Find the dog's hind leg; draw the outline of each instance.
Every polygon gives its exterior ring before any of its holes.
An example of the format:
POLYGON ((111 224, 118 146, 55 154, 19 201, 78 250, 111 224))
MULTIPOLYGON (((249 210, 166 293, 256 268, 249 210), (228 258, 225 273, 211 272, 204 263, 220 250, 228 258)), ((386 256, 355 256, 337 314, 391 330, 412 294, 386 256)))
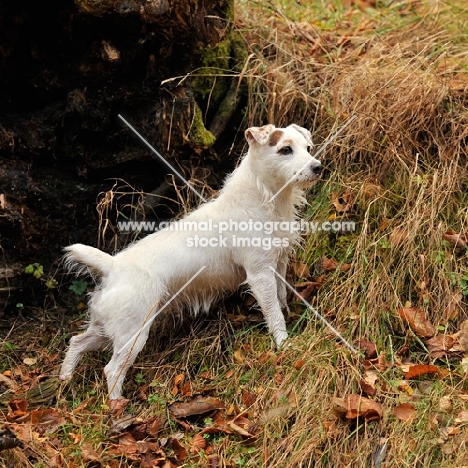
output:
POLYGON ((131 367, 140 351, 142 350, 147 340, 150 329, 149 323, 147 326, 142 326, 130 327, 133 329, 127 329, 124 336, 116 337, 113 346, 113 354, 111 359, 105 367, 104 371, 106 375, 108 388, 108 395, 109 399, 117 399, 122 397, 122 387, 127 371, 131 367), (133 338, 128 338, 133 336, 133 338))
POLYGON ((285 319, 281 310, 281 306, 278 297, 277 283, 275 274, 269 267, 267 270, 257 271, 246 271, 247 275, 247 281, 255 298, 260 306, 267 324, 269 331, 272 335, 279 348, 283 342, 288 336, 286 329, 285 319))
POLYGON ((85 352, 99 349, 104 347, 109 343, 109 339, 104 335, 101 327, 95 323, 91 323, 85 332, 71 338, 69 347, 62 365, 59 378, 62 380, 66 380, 70 378, 76 366, 85 352))

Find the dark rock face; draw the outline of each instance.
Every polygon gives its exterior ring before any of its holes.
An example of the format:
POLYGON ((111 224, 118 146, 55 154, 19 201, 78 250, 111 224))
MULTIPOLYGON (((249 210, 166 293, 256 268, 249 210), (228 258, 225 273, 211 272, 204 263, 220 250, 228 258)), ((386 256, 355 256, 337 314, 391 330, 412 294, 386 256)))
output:
MULTIPOLYGON (((63 246, 77 241, 97 245, 99 216, 95 206, 99 195, 111 190, 116 180, 121 179, 138 191, 166 194, 171 190, 166 181, 168 170, 117 116, 122 115, 187 178, 195 178, 214 188, 226 172, 231 169, 238 154, 232 154, 230 161, 220 157, 223 151, 223 130, 227 135, 225 147, 232 146, 232 132, 226 129, 226 123, 211 122, 215 135, 204 127, 205 115, 216 121, 216 110, 206 108, 205 91, 194 90, 191 72, 204 64, 204 51, 212 53, 221 42, 229 39, 233 0, 179 0, 175 1, 111 0, 48 0, 41 2, 27 0, 23 2, 1 2, 0 12, 0 271, 21 271, 25 265, 35 262, 56 266, 63 246)), ((140 206, 149 206, 156 217, 169 217, 177 208, 175 204, 149 202, 140 206)), ((17 275, 12 275, 4 286, 9 293, 19 284, 17 275)), ((235 115, 229 124, 234 128, 238 120, 235 115)), ((221 105, 223 93, 215 106, 221 105)), ((0 309, 4 302, 0 296, 0 309)))

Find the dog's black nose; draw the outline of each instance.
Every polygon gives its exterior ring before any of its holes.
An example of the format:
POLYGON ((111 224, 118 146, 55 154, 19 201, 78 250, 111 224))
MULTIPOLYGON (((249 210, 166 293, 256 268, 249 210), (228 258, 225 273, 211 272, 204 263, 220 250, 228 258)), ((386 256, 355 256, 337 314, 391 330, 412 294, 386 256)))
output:
POLYGON ((323 168, 321 164, 319 163, 311 166, 311 170, 313 174, 319 175, 322 171, 323 168))

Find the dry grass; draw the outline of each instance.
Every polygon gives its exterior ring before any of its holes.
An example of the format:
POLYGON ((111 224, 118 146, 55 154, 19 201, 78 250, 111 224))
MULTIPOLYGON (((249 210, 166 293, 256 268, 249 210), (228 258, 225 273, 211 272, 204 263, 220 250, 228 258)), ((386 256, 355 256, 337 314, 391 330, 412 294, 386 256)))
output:
MULTIPOLYGON (((432 363, 425 345, 400 319, 397 310, 408 303, 421 308, 441 333, 454 333, 468 316, 468 263, 465 251, 456 249, 442 237, 447 230, 465 231, 468 219, 467 196, 468 79, 466 75, 468 52, 466 41, 468 13, 463 1, 386 1, 377 9, 362 10, 326 0, 310 2, 239 2, 236 28, 250 49, 242 74, 249 86, 248 124, 272 122, 279 126, 295 122, 314 129, 315 142, 320 145, 352 116, 356 118, 321 155, 330 172, 327 181, 313 192, 306 217, 314 220, 351 219, 358 223, 358 232, 344 235, 308 234, 298 257, 311 265, 312 275, 320 276, 320 259, 323 255, 351 265, 351 270, 328 272, 313 303, 351 343, 363 337, 375 342, 388 365, 375 370, 378 377, 374 399, 383 406, 383 420, 350 422, 337 415, 335 398, 361 392, 359 382, 364 376, 363 358, 354 355, 298 302, 293 305, 294 332, 289 347, 276 353, 262 326, 249 324, 239 297, 227 303, 219 315, 195 320, 149 344, 127 381, 126 390, 132 401, 130 410, 142 418, 167 411, 165 404, 181 397, 171 395, 175 377, 183 372, 194 393, 206 391, 223 399, 228 406, 246 410, 257 427, 256 439, 247 443, 240 436, 214 436, 209 440, 220 457, 220 467, 304 468, 309 467, 466 467, 468 425, 454 420, 461 410, 467 410, 468 379, 458 361, 435 362, 445 372, 443 378, 410 382, 402 388, 402 362, 432 363), (417 419, 404 423, 394 416, 394 406, 411 401, 417 409, 417 419), (337 196, 345 196, 351 206, 341 212, 333 203, 337 196), (247 408, 243 396, 248 391, 258 398, 247 408), (442 396, 450 399, 451 408, 439 408, 442 396), (208 383, 201 375, 207 371, 213 376, 208 383), (384 453, 384 461, 378 461, 378 453, 384 453)), ((70 386, 64 386, 56 405, 66 411, 94 398, 88 409, 73 416, 58 437, 64 445, 65 466, 84 466, 83 441, 89 441, 109 467, 115 461, 103 448, 109 439, 105 386, 102 376, 102 353, 87 357, 70 386)), ((38 441, 33 440, 24 453, 15 448, 0 466, 52 466, 48 454, 38 455, 38 441)), ((113 201, 128 190, 115 189, 100 205, 104 219, 113 201)), ((207 459, 188 458, 183 467, 208 466, 207 459)), ((62 339, 49 346, 49 355, 63 351, 62 339)), ((137 194, 131 208, 141 206, 143 194, 137 194)), ((189 446, 193 433, 187 432, 181 442, 189 446)), ((54 362, 44 362, 42 371, 53 370, 54 362)), ((9 357, 9 369, 22 362, 9 357)), ((103 240, 117 240, 110 230, 103 240)), ((167 434, 181 429, 173 424, 167 434)))
POLYGON ((407 303, 422 308, 441 333, 453 333, 468 316, 466 297, 467 256, 442 239, 446 230, 465 231, 468 213, 466 208, 468 107, 465 91, 468 83, 465 73, 468 56, 465 39, 466 7, 460 2, 427 2, 393 2, 386 8, 366 11, 334 7, 328 2, 315 2, 310 6, 272 4, 256 10, 258 15, 269 15, 268 27, 258 28, 262 21, 249 10, 249 20, 244 16, 241 31, 252 50, 246 72, 250 87, 250 123, 273 122, 280 126, 292 121, 315 129, 315 143, 321 143, 355 115, 355 119, 327 149, 323 158, 332 173, 320 193, 313 194, 309 216, 315 220, 327 220, 331 214, 359 222, 359 231, 351 235, 328 235, 318 233, 308 236, 302 258, 311 264, 324 255, 352 265, 350 271, 328 273, 317 299, 321 311, 334 318, 333 324, 350 341, 364 337, 377 343, 379 348, 394 365, 378 375, 382 391, 374 397, 386 408, 383 422, 355 426, 343 424, 333 416, 331 398, 361 391, 357 385, 363 374, 362 364, 349 359, 349 351, 312 321, 301 337, 296 338, 289 353, 305 356, 314 371, 298 380, 290 372, 285 378, 300 394, 300 406, 287 435, 276 443, 269 433, 262 445, 271 447, 268 462, 255 458, 249 466, 376 466, 371 457, 383 439, 389 442, 386 460, 381 466, 461 466, 467 463, 464 441, 468 428, 461 427, 462 438, 445 439, 441 436, 458 410, 467 406, 456 397, 467 390, 466 376, 455 363, 449 378, 431 384, 429 393, 421 395, 417 383, 412 384, 418 409, 418 420, 406 425, 393 416, 392 407, 411 398, 396 389, 394 383, 403 377, 397 365, 404 361, 431 363, 423 342, 406 329, 396 311, 407 303), (445 395, 458 402, 442 424, 437 412, 439 399, 445 395), (353 201, 353 208, 343 214, 333 206, 334 197, 343 194, 353 201), (407 354, 396 352, 407 346, 407 354), (325 350, 333 354, 333 365, 325 350))

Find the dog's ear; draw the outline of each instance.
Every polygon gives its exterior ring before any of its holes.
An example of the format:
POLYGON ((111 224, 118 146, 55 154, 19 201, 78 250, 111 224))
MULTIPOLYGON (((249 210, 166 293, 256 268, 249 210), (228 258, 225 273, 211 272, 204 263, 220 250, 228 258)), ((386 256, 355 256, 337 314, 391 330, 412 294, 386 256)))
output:
POLYGON ((276 126, 270 124, 260 127, 252 127, 246 130, 245 133, 246 138, 249 144, 250 145, 255 142, 261 145, 265 145, 268 141, 271 134, 274 130, 276 126))
POLYGON ((304 136, 309 144, 312 146, 314 146, 312 139, 311 132, 308 130, 295 124, 291 124, 290 126, 296 130, 304 136))

